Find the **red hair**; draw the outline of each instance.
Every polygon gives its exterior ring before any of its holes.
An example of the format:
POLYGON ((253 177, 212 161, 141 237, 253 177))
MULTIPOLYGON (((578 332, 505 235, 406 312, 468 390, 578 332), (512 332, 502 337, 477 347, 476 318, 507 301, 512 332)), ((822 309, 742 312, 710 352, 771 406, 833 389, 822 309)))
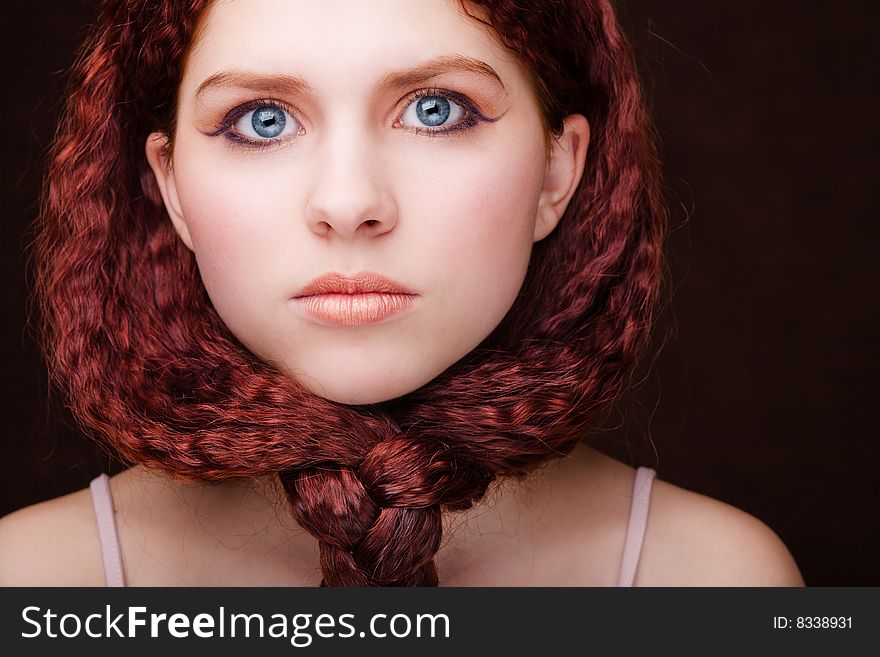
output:
POLYGON ((524 286, 504 321, 478 347, 431 382, 401 398, 379 404, 349 406, 317 397, 249 352, 224 325, 208 299, 193 256, 174 231, 143 153, 146 136, 155 129, 173 134, 176 96, 187 51, 209 0, 105 0, 71 71, 67 102, 50 155, 34 248, 35 298, 39 302, 41 339, 50 371, 82 428, 127 462, 144 464, 177 479, 210 481, 278 473, 296 521, 319 540, 323 586, 438 585, 433 558, 441 543, 441 511, 470 508, 500 476, 522 477, 550 459, 565 456, 591 432, 630 379, 635 364, 646 349, 663 281, 662 245, 667 227, 655 147, 629 44, 620 31, 609 0, 487 0, 461 6, 520 58, 530 73, 548 135, 560 133, 564 116, 580 112, 590 121, 592 138, 584 176, 556 230, 534 246, 524 286), (467 10, 476 5, 484 12, 479 18, 467 10))

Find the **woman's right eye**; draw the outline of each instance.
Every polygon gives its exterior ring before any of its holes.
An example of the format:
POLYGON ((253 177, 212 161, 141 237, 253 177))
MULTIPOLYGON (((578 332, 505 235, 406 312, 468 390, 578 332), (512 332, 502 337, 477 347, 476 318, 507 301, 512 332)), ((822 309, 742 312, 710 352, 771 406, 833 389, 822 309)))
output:
POLYGON ((299 126, 288 110, 277 104, 262 103, 257 105, 245 106, 239 109, 228 124, 225 130, 227 138, 235 142, 259 146, 264 146, 296 135, 299 130, 299 126))

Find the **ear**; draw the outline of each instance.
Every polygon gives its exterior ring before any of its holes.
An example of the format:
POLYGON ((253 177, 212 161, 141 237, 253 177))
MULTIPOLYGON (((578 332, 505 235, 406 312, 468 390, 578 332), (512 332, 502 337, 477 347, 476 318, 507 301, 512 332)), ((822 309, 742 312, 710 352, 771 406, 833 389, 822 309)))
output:
POLYGON ((167 135, 160 132, 153 132, 146 139, 146 156, 154 175, 167 211, 177 233, 186 246, 192 251, 193 247, 192 239, 181 208, 176 188, 167 135))
POLYGON ((537 242, 543 239, 554 230, 561 218, 582 177, 590 136, 590 128, 586 117, 574 113, 563 120, 563 132, 558 138, 552 137, 551 150, 544 178, 544 184, 539 201, 533 241, 537 242))

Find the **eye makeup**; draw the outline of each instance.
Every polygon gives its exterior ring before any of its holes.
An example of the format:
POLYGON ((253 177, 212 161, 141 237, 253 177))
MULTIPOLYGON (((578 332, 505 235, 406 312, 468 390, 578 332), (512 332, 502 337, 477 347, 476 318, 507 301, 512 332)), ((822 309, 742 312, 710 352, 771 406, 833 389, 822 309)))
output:
POLYGON ((270 99, 260 99, 249 101, 230 110, 215 129, 204 134, 213 137, 222 135, 226 139, 235 147, 240 148, 261 149, 289 141, 304 131, 301 124, 295 136, 277 137, 269 139, 253 139, 242 135, 234 130, 234 126, 240 118, 251 112, 268 108, 279 108, 291 117, 292 122, 299 124, 291 107, 282 101, 270 99))
MULTIPOLYGON (((223 136, 233 149, 259 150, 290 141, 304 134, 304 128, 296 117, 296 112, 285 102, 272 99, 257 99, 239 105, 228 112, 215 128, 205 134, 210 137, 223 136), (279 108, 290 117, 290 121, 299 126, 295 134, 282 137, 256 139, 242 135, 235 128, 235 124, 243 117, 252 112, 271 108, 279 108)), ((436 88, 428 88, 415 91, 404 98, 406 104, 404 110, 394 122, 393 127, 406 129, 416 134, 431 137, 451 136, 455 133, 468 130, 483 122, 494 122, 501 117, 490 118, 481 111, 475 102, 463 94, 451 90, 436 88), (448 127, 406 126, 401 123, 404 112, 413 104, 424 98, 436 98, 451 101, 462 109, 462 118, 448 127)))
MULTIPOLYGON (((441 136, 471 128, 484 121, 491 122, 496 120, 485 116, 471 99, 464 95, 453 91, 435 88, 428 88, 411 93, 406 99, 408 108, 411 103, 416 102, 423 98, 445 98, 453 101, 463 109, 464 115, 459 121, 446 128, 433 128, 413 126, 405 126, 417 134, 426 134, 432 137, 441 136)), ((400 118, 395 122, 395 126, 400 125, 400 118)))

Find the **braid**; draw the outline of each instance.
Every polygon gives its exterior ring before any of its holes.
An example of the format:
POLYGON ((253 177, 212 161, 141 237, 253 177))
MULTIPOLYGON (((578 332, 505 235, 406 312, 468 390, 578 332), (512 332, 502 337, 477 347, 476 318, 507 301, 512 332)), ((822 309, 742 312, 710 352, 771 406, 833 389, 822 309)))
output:
POLYGON ((335 464, 321 464, 297 471, 281 472, 281 480, 289 497, 294 516, 300 525, 320 540, 322 571, 330 575, 322 584, 333 586, 436 586, 438 579, 433 557, 440 545, 442 530, 441 507, 461 508, 482 497, 492 477, 490 472, 458 460, 452 450, 434 437, 397 433, 375 444, 356 469, 335 464))

